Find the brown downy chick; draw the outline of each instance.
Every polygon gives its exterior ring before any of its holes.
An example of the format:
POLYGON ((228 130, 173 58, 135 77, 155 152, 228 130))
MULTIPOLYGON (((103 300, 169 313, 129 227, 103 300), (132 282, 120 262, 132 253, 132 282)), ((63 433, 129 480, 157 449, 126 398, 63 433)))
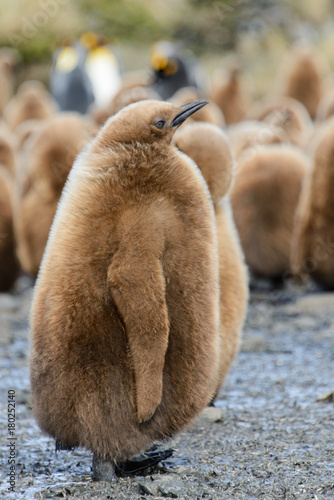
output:
POLYGON ((318 105, 324 91, 323 80, 325 73, 325 63, 322 59, 321 54, 319 54, 309 48, 304 46, 294 48, 286 64, 286 69, 282 70, 282 74, 285 79, 282 91, 284 95, 295 99, 304 105, 312 119, 315 118, 318 105))
POLYGON ((76 113, 59 113, 55 117, 45 121, 32 135, 29 142, 21 155, 21 163, 16 181, 14 203, 14 219, 18 256, 24 270, 34 276, 37 275, 39 267, 45 247, 52 222, 62 190, 75 158, 82 148, 96 132, 95 127, 76 113))
POLYGON ((15 140, 13 136, 5 123, 0 123, 0 163, 8 172, 11 176, 13 181, 15 174, 16 165, 15 150, 15 140))
POLYGON ((2 134, 0 134, 0 291, 8 291, 14 283, 19 273, 20 267, 16 256, 13 223, 13 208, 12 204, 13 192, 13 175, 12 170, 15 171, 15 165, 14 152, 8 143, 3 140, 2 134))
POLYGON ((237 66, 232 67, 224 82, 220 76, 220 78, 216 77, 213 82, 212 87, 211 98, 218 106, 221 110, 225 119, 226 125, 237 123, 244 119, 249 105, 249 97, 241 79, 241 69, 237 66))
POLYGON ((296 214, 292 247, 292 269, 295 275, 308 275, 315 281, 325 288, 334 289, 334 263, 333 259, 334 245, 334 204, 333 200, 334 178, 334 120, 333 118, 319 130, 314 140, 313 168, 309 170, 304 182, 296 214))
POLYGON ((219 278, 217 240, 214 214, 207 187, 195 164, 170 144, 176 127, 207 102, 199 101, 180 108, 158 101, 143 101, 126 107, 108 121, 91 144, 78 158, 71 171, 56 214, 36 285, 31 319, 32 347, 30 368, 34 413, 42 430, 66 447, 83 446, 94 453, 94 478, 108 479, 108 475, 98 471, 116 463, 121 471, 133 455, 148 449, 154 441, 169 437, 182 429, 208 404, 216 389, 219 353, 219 278))
POLYGON ((292 144, 301 146, 312 131, 313 127, 309 113, 303 105, 295 99, 282 96, 273 99, 272 98, 255 106, 252 111, 252 116, 256 119, 277 127, 284 131, 292 144))
POLYGON ((322 122, 328 119, 334 115, 334 90, 329 90, 331 91, 326 92, 321 99, 318 106, 316 116, 316 121, 321 123, 322 122))
POLYGON ((50 117, 56 112, 56 106, 50 94, 44 87, 42 83, 37 81, 27 81, 20 86, 16 94, 7 105, 4 112, 4 118, 12 131, 14 131, 18 125, 26 120, 33 119, 44 119, 50 117))
MULTIPOLYGON (((208 105, 204 107, 195 114, 193 115, 192 120, 193 121, 210 123, 222 128, 225 126, 225 122, 223 114, 218 106, 212 100, 208 105)), ((180 89, 171 97, 170 102, 175 106, 181 106, 193 100, 197 100, 203 98, 195 87, 184 87, 180 89)))
POLYGON ((251 156, 242 156, 237 166, 237 173, 234 186, 231 194, 231 202, 236 225, 247 263, 255 275, 279 280, 286 273, 290 271, 290 255, 294 216, 300 194, 302 183, 308 169, 307 159, 300 150, 292 146, 273 145, 271 146, 264 146, 251 156))
POLYGON ((284 143, 289 142, 287 135, 283 130, 273 125, 257 121, 253 121, 249 120, 230 126, 227 131, 228 136, 231 143, 232 149, 237 160, 239 160, 239 157, 244 154, 249 156, 254 153, 264 145, 284 143))
POLYGON ((14 134, 13 134, 15 142, 15 148, 17 152, 20 152, 31 135, 39 129, 43 127, 44 120, 35 119, 31 119, 23 122, 16 128, 14 134))
POLYGON ((234 175, 234 160, 229 142, 225 134, 215 126, 202 123, 193 123, 178 130, 174 137, 174 143, 179 149, 192 158, 200 169, 209 188, 215 211, 218 237, 220 286, 220 368, 216 394, 217 394, 237 353, 248 302, 248 275, 233 218, 229 200, 227 195, 234 175))
POLYGON ((0 117, 2 117, 5 107, 12 97, 14 93, 14 70, 17 66, 19 62, 20 58, 19 53, 14 49, 7 47, 2 47, 0 50, 0 117))

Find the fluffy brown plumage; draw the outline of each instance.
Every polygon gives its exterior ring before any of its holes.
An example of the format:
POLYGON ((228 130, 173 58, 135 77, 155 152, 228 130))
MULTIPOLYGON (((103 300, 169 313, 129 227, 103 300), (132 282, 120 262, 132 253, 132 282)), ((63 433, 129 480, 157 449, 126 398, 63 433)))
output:
POLYGON ((310 48, 305 46, 296 46, 292 51, 286 63, 286 68, 283 68, 281 72, 282 78, 285 79, 282 91, 283 95, 293 98, 300 102, 304 105, 312 119, 315 118, 318 105, 324 91, 323 83, 323 79, 325 75, 325 64, 322 59, 322 55, 316 52, 310 48))
POLYGON ((2 47, 0 50, 0 117, 2 116, 5 108, 10 99, 11 99, 14 92, 14 70, 17 65, 19 61, 19 55, 17 51, 11 48, 7 47, 2 47))
POLYGON ((0 123, 0 163, 9 173, 13 178, 15 174, 16 165, 15 150, 15 140, 13 136, 8 128, 5 123, 0 123))
POLYGON ((218 392, 237 353, 247 306, 248 296, 248 276, 236 229, 234 223, 231 209, 227 195, 231 186, 234 175, 234 160, 229 142, 225 134, 215 126, 203 123, 194 123, 181 128, 174 136, 174 142, 179 149, 191 157, 199 167, 208 185, 213 202, 215 211, 218 237, 219 259, 220 307, 220 363, 219 378, 216 392, 218 392))
POLYGON ((227 131, 228 136, 231 142, 232 148, 236 158, 239 159, 240 155, 245 154, 249 155, 256 152, 262 145, 289 142, 286 133, 281 129, 274 125, 269 124, 253 120, 244 121, 229 127, 227 131))
POLYGON ((244 155, 238 163, 238 170, 235 183, 231 195, 232 208, 241 243, 247 263, 254 274, 270 278, 279 278, 290 270, 290 254, 294 215, 297 205, 303 180, 308 168, 306 157, 294 146, 273 145, 263 147, 250 156, 244 155))
POLYGON ((26 120, 35 119, 44 119, 50 117, 56 110, 56 106, 51 96, 44 87, 42 83, 37 81, 25 81, 19 88, 16 94, 8 103, 4 111, 4 118, 13 132, 18 125, 26 120))
POLYGON ((19 265, 15 251, 15 241, 13 227, 13 219, 12 198, 13 182, 12 177, 7 168, 2 164, 0 164, 0 291, 6 291, 10 289, 14 283, 19 273, 19 265))
POLYGON ((22 154, 17 176, 14 203, 14 219, 19 259, 24 270, 36 276, 38 271, 47 240, 48 235, 61 193, 67 177, 76 156, 82 148, 97 130, 91 124, 75 113, 60 113, 54 117, 44 121, 33 133, 22 154))
POLYGON ((292 269, 295 274, 308 274, 317 282, 327 288, 334 288, 334 207, 333 197, 334 181, 334 119, 332 118, 320 128, 314 139, 313 167, 308 173, 305 179, 296 214, 294 236, 292 244, 292 269))
POLYGON ((245 116, 249 103, 249 94, 247 91, 246 87, 242 81, 240 68, 235 64, 229 71, 224 80, 221 76, 215 78, 212 85, 211 99, 216 103, 221 110, 224 116, 227 125, 233 124, 241 121, 245 116))
POLYGON ((252 116, 256 119, 274 126, 283 130, 286 134, 290 142, 295 145, 301 145, 312 131, 312 122, 309 114, 303 105, 295 99, 287 97, 281 96, 280 97, 272 98, 254 107, 252 111, 252 116))
POLYGON ((329 91, 325 93, 322 97, 320 101, 317 109, 316 118, 317 122, 322 122, 328 119, 332 116, 334 115, 334 90, 329 90, 329 91))
POLYGON ((207 405, 216 388, 219 350, 219 296, 217 244, 214 214, 205 182, 194 163, 169 145, 174 131, 170 122, 181 110, 168 103, 145 101, 128 106, 108 121, 88 149, 80 155, 71 172, 56 215, 36 286, 32 314, 32 349, 30 366, 34 413, 42 430, 68 446, 84 446, 98 456, 115 461, 122 461, 147 448, 156 440, 169 436, 180 430, 207 405))
POLYGON ((31 135, 31 134, 35 132, 43 126, 44 120, 34 119, 29 119, 19 124, 15 130, 15 132, 13 135, 15 143, 15 148, 18 153, 22 149, 24 145, 31 135))

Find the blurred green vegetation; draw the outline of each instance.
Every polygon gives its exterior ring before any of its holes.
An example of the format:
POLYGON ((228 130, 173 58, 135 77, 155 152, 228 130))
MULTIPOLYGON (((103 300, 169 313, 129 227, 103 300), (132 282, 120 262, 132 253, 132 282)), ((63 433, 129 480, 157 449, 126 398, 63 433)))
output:
POLYGON ((330 63, 334 66, 333 38, 334 28, 334 0, 328 0, 235 0, 50 0, 12 0, 0 2, 0 46, 12 46, 18 49, 26 66, 36 63, 50 64, 53 48, 68 36, 77 37, 87 30, 104 35, 121 48, 126 57, 125 65, 127 70, 148 66, 150 44, 160 39, 178 40, 193 51, 210 70, 225 56, 230 53, 237 54, 245 68, 256 68, 260 54, 268 69, 266 74, 262 63, 259 67, 260 81, 259 93, 264 82, 294 41, 301 39, 319 47, 326 55, 330 63))

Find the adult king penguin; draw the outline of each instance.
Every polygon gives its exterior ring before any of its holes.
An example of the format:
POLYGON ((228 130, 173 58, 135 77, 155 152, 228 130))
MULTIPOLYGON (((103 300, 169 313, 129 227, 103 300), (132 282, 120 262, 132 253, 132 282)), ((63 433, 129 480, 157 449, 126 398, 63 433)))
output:
POLYGON ((169 451, 148 451, 138 458, 137 454, 149 449, 154 442, 171 436, 179 431, 209 403, 216 390, 219 367, 219 266, 214 212, 205 181, 194 163, 170 144, 175 130, 188 117, 207 103, 203 99, 178 108, 169 103, 145 101, 130 105, 108 120, 95 139, 76 161, 69 175, 52 227, 36 285, 31 319, 32 345, 30 369, 34 413, 42 430, 57 440, 58 448, 83 446, 93 452, 93 472, 95 479, 108 480, 116 474, 126 474, 156 463, 167 456, 169 451))

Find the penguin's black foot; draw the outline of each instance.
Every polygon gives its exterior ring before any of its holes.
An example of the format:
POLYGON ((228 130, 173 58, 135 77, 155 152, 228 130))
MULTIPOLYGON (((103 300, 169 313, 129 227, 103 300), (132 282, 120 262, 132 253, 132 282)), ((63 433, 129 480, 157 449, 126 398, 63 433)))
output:
POLYGON ((115 465, 115 472, 118 477, 125 477, 138 474, 158 464, 159 462, 168 458, 173 454, 174 449, 160 450, 162 451, 157 450, 153 447, 148 451, 135 456, 128 460, 115 465))
POLYGON ((110 460, 104 460, 94 454, 93 457, 92 467, 93 475, 93 481, 104 481, 111 482, 116 480, 115 467, 115 463, 110 460))

